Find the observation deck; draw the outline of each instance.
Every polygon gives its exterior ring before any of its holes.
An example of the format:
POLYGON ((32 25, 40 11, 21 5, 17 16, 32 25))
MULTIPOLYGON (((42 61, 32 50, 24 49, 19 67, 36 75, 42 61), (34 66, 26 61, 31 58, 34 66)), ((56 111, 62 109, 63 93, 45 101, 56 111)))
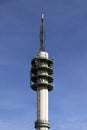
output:
POLYGON ((48 88, 49 91, 53 89, 53 63, 54 63, 53 59, 41 57, 38 57, 34 58, 31 62, 32 67, 31 70, 31 88, 36 91, 37 89, 37 87, 43 87, 48 88))

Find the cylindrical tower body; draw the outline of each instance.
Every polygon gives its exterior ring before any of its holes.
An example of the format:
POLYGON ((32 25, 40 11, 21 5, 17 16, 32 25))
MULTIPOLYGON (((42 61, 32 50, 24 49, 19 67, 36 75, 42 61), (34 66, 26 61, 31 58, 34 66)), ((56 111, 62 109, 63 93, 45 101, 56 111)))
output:
POLYGON ((48 90, 46 87, 45 90, 42 86, 41 88, 37 88, 37 120, 48 120, 48 90))
MULTIPOLYGON (((38 88, 37 91, 37 121, 48 121, 48 89, 46 88, 47 89, 42 88, 38 88)), ((40 128, 36 128, 39 130, 42 130, 44 128, 44 130, 49 129, 45 127, 46 128, 43 127, 40 128)))
MULTIPOLYGON (((42 84, 42 86, 37 88, 37 121, 47 121, 48 123, 48 88, 45 88, 42 84)), ((41 52, 37 55, 41 58, 48 58, 48 53, 46 52, 41 52)), ((47 75, 48 77, 48 72, 45 70, 38 70, 38 74, 43 75, 47 75)), ((48 81, 46 78, 45 80, 43 76, 42 80, 41 78, 37 81, 43 83, 48 83, 48 81)), ((44 62, 40 62, 41 66, 46 66, 47 67, 48 66, 46 62, 42 61, 44 62)), ((37 129, 40 130, 44 130, 42 129, 46 130, 49 128, 44 127, 46 128, 42 127, 40 128, 37 129)))

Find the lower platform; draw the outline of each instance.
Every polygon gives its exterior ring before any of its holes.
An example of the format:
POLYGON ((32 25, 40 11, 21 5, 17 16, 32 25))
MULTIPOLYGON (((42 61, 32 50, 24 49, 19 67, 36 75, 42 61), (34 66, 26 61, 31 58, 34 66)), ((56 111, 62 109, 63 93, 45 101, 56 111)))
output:
POLYGON ((46 127, 44 128, 50 128, 50 122, 49 121, 45 121, 44 119, 44 121, 40 120, 38 121, 36 121, 35 124, 35 128, 39 128, 44 127, 42 128, 46 127))
POLYGON ((49 91, 53 90, 53 84, 47 83, 34 83, 36 84, 32 84, 31 87, 33 90, 37 91, 37 87, 41 87, 48 88, 48 92, 49 91))

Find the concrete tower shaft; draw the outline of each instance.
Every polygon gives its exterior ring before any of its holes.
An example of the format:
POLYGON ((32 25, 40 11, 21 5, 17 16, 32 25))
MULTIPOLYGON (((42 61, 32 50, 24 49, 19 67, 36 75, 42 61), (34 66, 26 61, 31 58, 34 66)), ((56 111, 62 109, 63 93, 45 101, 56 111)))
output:
MULTIPOLYGON (((40 43, 40 50, 37 54, 35 58, 32 60, 31 65, 32 65, 31 72, 31 88, 37 92, 37 121, 35 123, 35 128, 38 130, 48 130, 49 127, 50 129, 50 123, 48 117, 48 92, 53 89, 53 59, 50 59, 48 54, 45 50, 43 43, 43 36, 42 39, 40 43)), ((42 14, 41 23, 44 21, 44 18, 42 14)), ((40 30, 40 34, 42 35, 41 31, 41 27, 40 30)), ((43 29, 42 27, 42 31, 43 33, 43 29)))

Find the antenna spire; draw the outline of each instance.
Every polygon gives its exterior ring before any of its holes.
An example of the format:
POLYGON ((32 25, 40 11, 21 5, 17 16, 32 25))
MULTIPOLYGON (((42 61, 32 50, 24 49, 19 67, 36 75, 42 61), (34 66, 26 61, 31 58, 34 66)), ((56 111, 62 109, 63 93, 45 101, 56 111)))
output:
POLYGON ((40 33, 40 51, 45 51, 45 37, 44 24, 44 14, 42 12, 41 20, 40 33))

